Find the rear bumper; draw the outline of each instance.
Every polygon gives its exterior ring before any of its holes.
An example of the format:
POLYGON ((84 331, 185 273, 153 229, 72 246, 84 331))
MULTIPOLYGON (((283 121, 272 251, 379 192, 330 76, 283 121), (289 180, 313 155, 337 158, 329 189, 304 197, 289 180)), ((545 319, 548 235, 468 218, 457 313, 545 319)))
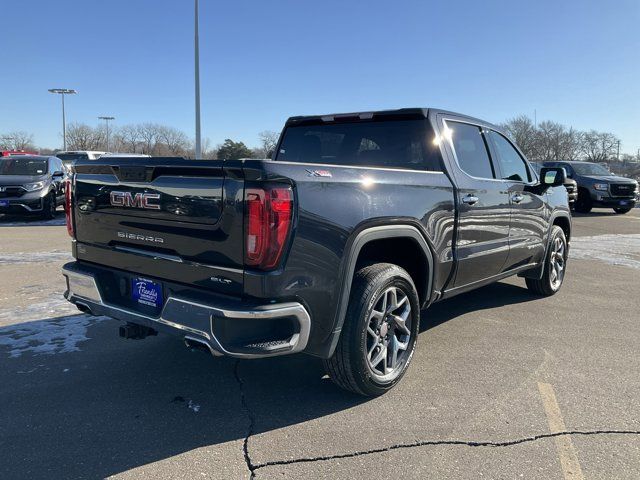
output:
POLYGON ((181 337, 188 343, 205 345, 213 354, 242 358, 259 358, 297 353, 303 351, 308 344, 311 322, 309 314, 300 303, 292 302, 264 305, 246 305, 222 299, 204 301, 182 296, 169 296, 157 317, 105 302, 97 276, 88 268, 71 261, 62 268, 67 282, 65 297, 82 311, 140 325, 181 337))

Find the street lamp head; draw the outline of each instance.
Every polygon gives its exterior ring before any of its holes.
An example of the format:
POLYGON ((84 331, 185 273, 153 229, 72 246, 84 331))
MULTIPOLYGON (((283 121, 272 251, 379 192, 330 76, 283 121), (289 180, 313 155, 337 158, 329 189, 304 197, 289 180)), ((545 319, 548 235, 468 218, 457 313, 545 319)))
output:
POLYGON ((66 89, 58 88, 55 88, 47 90, 51 93, 64 94, 77 94, 77 91, 73 89, 66 89))

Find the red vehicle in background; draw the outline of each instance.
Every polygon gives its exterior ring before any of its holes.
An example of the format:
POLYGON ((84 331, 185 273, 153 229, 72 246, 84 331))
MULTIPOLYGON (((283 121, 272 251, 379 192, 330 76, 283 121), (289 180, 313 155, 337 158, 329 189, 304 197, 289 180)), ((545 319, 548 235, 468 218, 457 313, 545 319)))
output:
POLYGON ((15 155, 37 155, 37 153, 35 152, 21 151, 1 150, 0 151, 0 157, 3 157, 15 155))

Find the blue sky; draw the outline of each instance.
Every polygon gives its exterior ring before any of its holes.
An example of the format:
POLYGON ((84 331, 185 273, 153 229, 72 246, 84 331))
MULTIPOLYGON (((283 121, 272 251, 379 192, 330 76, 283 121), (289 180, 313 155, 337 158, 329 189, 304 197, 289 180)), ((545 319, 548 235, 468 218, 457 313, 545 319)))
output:
MULTIPOLYGON (((200 0, 202 131, 214 145, 230 137, 255 147, 260 130, 279 130, 287 116, 296 115, 434 105, 498 122, 522 113, 556 121, 582 129, 610 130, 622 139, 622 152, 635 153, 640 146, 640 4, 639 0, 585 1, 388 1, 322 0, 220 1, 200 0)), ((3 0, 0 50, 0 132, 22 129, 33 133, 38 146, 55 147, 61 145, 60 99, 46 92, 51 87, 75 88, 80 93, 67 101, 68 120, 97 125, 99 115, 115 115, 115 125, 142 122, 156 122, 174 126, 193 136, 193 2, 189 0, 56 0, 3 0)))

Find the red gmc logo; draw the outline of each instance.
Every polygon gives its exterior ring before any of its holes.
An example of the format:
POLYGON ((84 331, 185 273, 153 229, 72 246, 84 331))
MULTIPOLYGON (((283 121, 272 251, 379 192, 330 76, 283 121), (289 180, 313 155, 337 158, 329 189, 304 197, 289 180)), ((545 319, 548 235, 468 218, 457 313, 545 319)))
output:
POLYGON ((160 199, 160 194, 142 193, 137 193, 133 194, 130 192, 126 192, 112 191, 110 194, 110 204, 114 206, 158 210, 162 209, 158 203, 152 203, 152 201, 160 199))

